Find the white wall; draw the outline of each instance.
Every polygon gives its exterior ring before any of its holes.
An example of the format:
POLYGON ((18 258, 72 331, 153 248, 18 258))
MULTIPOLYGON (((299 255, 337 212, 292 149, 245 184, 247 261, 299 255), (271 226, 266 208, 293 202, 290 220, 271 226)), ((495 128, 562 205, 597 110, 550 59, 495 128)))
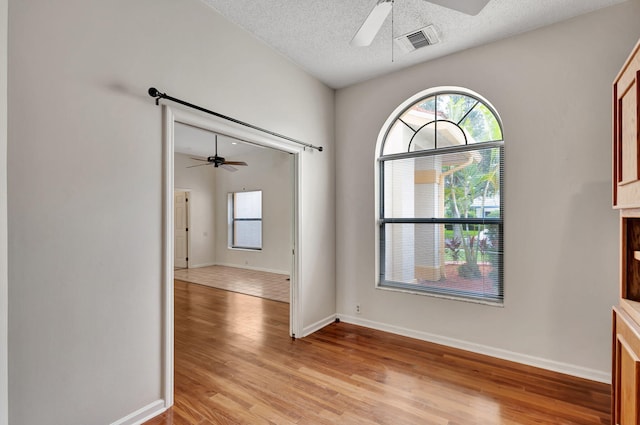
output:
POLYGON ((161 110, 146 93, 150 86, 270 130, 326 147, 323 153, 305 151, 302 181, 303 237, 301 288, 303 322, 308 325, 335 313, 334 200, 333 91, 228 22, 197 0, 112 0, 62 0, 56 3, 31 0, 11 0, 9 15, 9 115, 11 119, 8 141, 9 299, 9 418, 11 424, 94 425, 110 424, 161 398, 161 333, 162 155, 161 110))
POLYGON ((237 167, 238 171, 232 173, 222 170, 216 172, 216 260, 218 264, 237 267, 255 269, 285 274, 290 274, 292 261, 291 251, 292 209, 293 203, 292 158, 290 154, 271 149, 264 149, 250 155, 242 155, 238 158, 228 158, 232 160, 241 160, 248 163, 248 167, 237 167), (231 192, 245 191, 262 190, 263 222, 263 245, 260 251, 229 249, 228 232, 227 195, 231 192))
POLYGON ((337 256, 338 314, 345 320, 460 346, 605 381, 609 378, 610 360, 611 305, 616 304, 618 271, 618 216, 611 208, 611 83, 640 34, 640 1, 632 1, 516 37, 463 52, 338 91, 336 96, 337 188, 337 256), (506 148, 505 279, 505 308, 501 308, 375 289, 374 165, 376 141, 383 123, 398 105, 414 94, 431 87, 446 85, 462 86, 474 90, 492 102, 503 118, 506 148), (355 315, 355 304, 361 304, 362 314, 355 315))
POLYGON ((189 261, 189 267, 199 267, 216 264, 215 245, 216 232, 215 225, 215 175, 209 167, 202 167, 186 168, 195 164, 188 155, 176 153, 174 157, 174 188, 179 189, 190 189, 189 196, 189 261))
POLYGON ((0 0, 0 425, 8 425, 8 351, 7 344, 8 294, 7 249, 7 175, 6 170, 7 164, 6 160, 7 144, 7 24, 8 0, 0 0))

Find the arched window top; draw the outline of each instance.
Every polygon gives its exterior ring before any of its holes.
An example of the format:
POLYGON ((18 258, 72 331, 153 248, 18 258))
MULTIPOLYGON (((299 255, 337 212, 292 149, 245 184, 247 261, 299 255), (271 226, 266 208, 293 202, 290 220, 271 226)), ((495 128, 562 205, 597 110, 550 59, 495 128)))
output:
POLYGON ((385 156, 404 153, 434 150, 493 142, 501 142, 503 138, 501 122, 497 113, 490 103, 478 95, 468 90, 460 88, 442 88, 420 93, 417 100, 411 98, 409 106, 402 108, 388 126, 382 145, 381 156, 385 156))

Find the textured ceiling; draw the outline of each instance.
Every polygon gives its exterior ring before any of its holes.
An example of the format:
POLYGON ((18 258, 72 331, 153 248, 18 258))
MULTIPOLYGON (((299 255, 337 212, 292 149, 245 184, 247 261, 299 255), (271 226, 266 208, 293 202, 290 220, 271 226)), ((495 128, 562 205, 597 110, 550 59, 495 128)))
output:
POLYGON ((470 16, 421 0, 395 0, 393 16, 389 16, 377 37, 370 47, 352 47, 349 43, 354 34, 375 4, 377 0, 201 0, 223 15, 293 61, 331 87, 340 88, 422 62, 557 22, 601 8, 620 3, 626 0, 493 0, 476 16, 470 16), (394 36, 400 36, 430 24, 436 24, 442 42, 404 55, 392 42, 392 25, 394 36))

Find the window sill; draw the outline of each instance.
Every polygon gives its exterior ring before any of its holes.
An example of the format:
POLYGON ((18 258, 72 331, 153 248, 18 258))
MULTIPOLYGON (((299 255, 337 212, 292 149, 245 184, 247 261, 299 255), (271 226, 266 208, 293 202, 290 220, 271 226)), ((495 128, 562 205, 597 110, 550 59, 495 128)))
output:
POLYGON ((473 297, 472 295, 466 296, 454 294, 450 294, 445 292, 429 291, 425 291, 392 285, 385 285, 378 282, 376 285, 376 289, 409 294, 414 295, 428 296, 428 297, 444 299, 484 305, 503 308, 504 306, 504 300, 499 301, 483 298, 473 297))
POLYGON ((258 252, 262 251, 262 248, 254 248, 238 247, 228 246, 227 248, 230 250, 237 251, 254 252, 258 252))

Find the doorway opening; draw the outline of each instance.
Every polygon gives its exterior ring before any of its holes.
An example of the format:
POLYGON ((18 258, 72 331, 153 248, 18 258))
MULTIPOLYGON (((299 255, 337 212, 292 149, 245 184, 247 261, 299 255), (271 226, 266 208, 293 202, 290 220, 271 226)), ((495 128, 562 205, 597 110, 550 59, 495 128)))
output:
POLYGON ((174 129, 174 279, 224 290, 289 303, 292 242, 293 159, 290 153, 249 143, 204 129, 176 122, 174 129))
MULTIPOLYGON (((174 360, 174 255, 176 242, 175 237, 175 168, 177 160, 174 156, 176 141, 176 126, 186 126, 210 132, 216 135, 241 141, 257 149, 269 148, 280 153, 286 153, 290 164, 291 187, 288 208, 291 212, 289 223, 289 237, 290 243, 287 248, 290 296, 289 301, 289 333, 292 337, 302 334, 301 312, 299 299, 300 253, 299 233, 300 211, 299 205, 300 191, 300 177, 302 173, 302 146, 214 117, 206 117, 163 105, 163 137, 164 141, 163 156, 164 169, 163 190, 163 220, 164 226, 163 249, 163 296, 164 300, 163 323, 163 393, 166 409, 173 404, 174 360)), ((186 248, 188 253, 188 261, 185 265, 191 268, 198 264, 194 256, 198 251, 194 248, 196 235, 191 231, 194 222, 189 222, 186 248)), ((211 161, 199 154, 201 160, 208 161, 203 164, 197 164, 195 160, 193 166, 202 165, 198 168, 222 168, 217 159, 211 161)), ((192 220, 194 212, 194 206, 190 204, 192 220)), ((256 188, 248 185, 243 188, 249 190, 256 188)), ((201 232, 200 236, 209 236, 201 232)), ((224 169, 216 171, 228 172, 224 169)), ((225 239, 217 237, 218 241, 225 239)), ((222 156, 217 153, 215 157, 222 156)), ((219 215, 218 219, 224 218, 219 215)))

